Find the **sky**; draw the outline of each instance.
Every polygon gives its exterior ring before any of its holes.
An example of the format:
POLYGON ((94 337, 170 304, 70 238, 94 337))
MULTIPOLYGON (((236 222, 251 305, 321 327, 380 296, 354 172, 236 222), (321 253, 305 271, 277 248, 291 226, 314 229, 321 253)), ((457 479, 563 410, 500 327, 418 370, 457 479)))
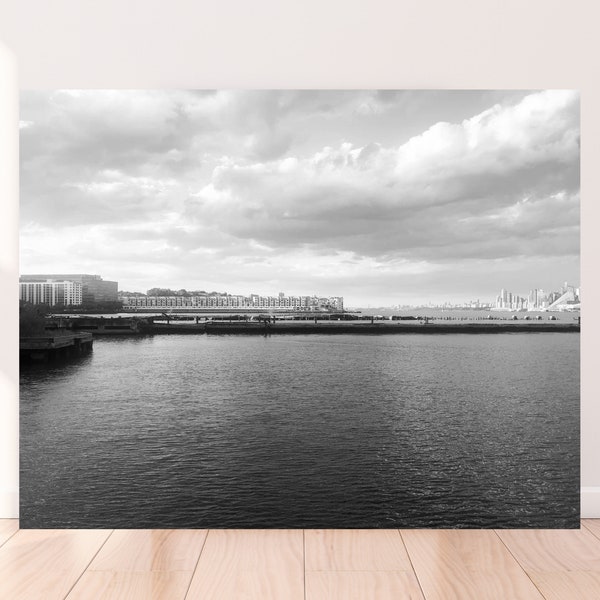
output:
POLYGON ((227 292, 237 294, 344 296, 346 306, 377 306, 494 300, 502 288, 524 296, 531 289, 558 290, 565 281, 579 286, 580 176, 579 94, 568 90, 520 91, 353 91, 57 90, 21 92, 21 130, 20 273, 91 273, 119 283, 119 290, 144 292, 151 287, 227 292))

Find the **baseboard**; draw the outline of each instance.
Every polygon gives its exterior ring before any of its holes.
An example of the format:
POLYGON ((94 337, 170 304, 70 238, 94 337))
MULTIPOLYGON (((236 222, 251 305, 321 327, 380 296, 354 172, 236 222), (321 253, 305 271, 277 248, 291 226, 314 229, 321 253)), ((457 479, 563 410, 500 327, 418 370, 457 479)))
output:
POLYGON ((9 519, 18 518, 19 514, 19 491, 15 488, 0 488, 0 518, 5 519, 9 519))
POLYGON ((581 518, 600 518, 600 487, 596 486, 597 487, 581 487, 581 518))

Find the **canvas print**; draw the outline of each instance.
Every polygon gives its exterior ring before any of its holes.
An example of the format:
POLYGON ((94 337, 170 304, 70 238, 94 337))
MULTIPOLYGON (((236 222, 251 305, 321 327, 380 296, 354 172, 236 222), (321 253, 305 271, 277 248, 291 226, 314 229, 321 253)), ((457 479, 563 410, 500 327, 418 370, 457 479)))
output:
POLYGON ((20 383, 21 527, 134 528, 439 528, 579 528, 580 158, 579 94, 569 90, 73 90, 23 91, 21 96, 20 323, 20 383))

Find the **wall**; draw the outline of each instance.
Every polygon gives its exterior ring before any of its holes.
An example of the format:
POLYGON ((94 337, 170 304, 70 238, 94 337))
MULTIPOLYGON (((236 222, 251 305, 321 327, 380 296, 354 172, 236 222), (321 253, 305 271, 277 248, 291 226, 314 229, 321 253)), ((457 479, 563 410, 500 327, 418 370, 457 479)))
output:
MULTIPOLYGON (((600 422, 600 404, 596 400, 600 379, 593 352, 600 335, 600 319, 595 316, 595 307, 600 305, 600 278, 593 276, 600 250, 595 231, 600 215, 597 199, 600 195, 600 85, 598 81, 600 48, 596 40, 600 9, 595 3, 579 0, 567 4, 562 0, 365 0, 210 0, 138 0, 93 2, 89 0, 3 0, 0 9, 0 38, 17 58, 21 88, 99 87, 300 88, 580 88, 582 95, 582 281, 584 299, 582 343, 582 515, 600 516, 600 422)), ((13 144, 10 155, 0 151, 2 213, 6 216, 0 238, 1 315, 16 315, 16 266, 15 97, 5 83, 15 77, 4 57, 0 67, 0 136, 3 144, 13 144)), ((17 380, 16 325, 10 317, 0 362, 0 456, 4 457, 0 471, 0 517, 16 515, 17 380)))

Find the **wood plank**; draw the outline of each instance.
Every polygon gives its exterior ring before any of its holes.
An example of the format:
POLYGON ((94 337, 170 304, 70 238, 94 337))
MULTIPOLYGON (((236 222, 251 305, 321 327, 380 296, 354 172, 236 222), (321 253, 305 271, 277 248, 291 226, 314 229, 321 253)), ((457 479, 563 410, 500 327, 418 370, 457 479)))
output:
POLYGON ((329 530, 305 530, 305 562, 307 571, 412 571, 412 567, 401 537, 398 530, 359 530, 327 529, 329 530))
POLYGON ((427 600, 503 600, 513 598, 542 600, 542 596, 527 575, 511 555, 494 532, 490 530, 400 530, 419 582, 427 600))
POLYGON ((599 539, 600 539, 600 519, 583 519, 581 522, 583 527, 585 527, 599 539))
POLYGON ((110 530, 20 530, 0 548, 0 575, 3 597, 13 600, 29 600, 36 598, 47 600, 62 600, 77 581, 110 534, 110 530))
POLYGON ((405 571, 336 571, 332 572, 320 571, 308 571, 306 575, 306 600, 425 600, 414 573, 405 571))
POLYGON ((11 537, 18 531, 19 527, 19 523, 18 519, 0 519, 0 547, 11 537))
POLYGON ((600 571, 600 541, 585 527, 573 530, 498 530, 497 533, 516 559, 526 571, 600 571))
POLYGON ((90 566, 88 571, 140 572, 165 571, 163 572, 186 571, 192 572, 195 568, 207 534, 207 530, 115 530, 104 545, 90 566))
POLYGON ((184 600, 191 577, 191 572, 182 571, 176 572, 157 571, 149 572, 86 571, 66 600, 184 600))
POLYGON ((401 534, 416 574, 427 600, 440 599, 476 598, 478 591, 471 580, 468 569, 461 560, 445 531, 437 530, 401 530, 401 534))
MULTIPOLYGON (((35 598, 79 600, 97 599, 209 599, 304 599, 303 534, 298 530, 213 530, 208 534, 203 530, 99 530, 19 530, 17 520, 0 520, 0 534, 9 536, 0 550, 0 596, 16 600, 35 598), (198 568, 193 570, 199 555, 198 568)), ((597 600, 600 596, 600 537, 600 520, 584 520, 582 530, 401 530, 309 530, 304 533, 306 553, 306 599, 423 599, 422 587, 427 600, 531 598, 597 600)))
POLYGON ((299 530, 210 530, 194 575, 187 598, 190 600, 212 598, 239 600, 282 600, 304 600, 303 532, 299 530))
POLYGON ((563 600, 567 599, 580 600, 598 600, 600 597, 600 573, 596 572, 548 572, 530 571, 529 575, 543 594, 546 600, 563 600))

